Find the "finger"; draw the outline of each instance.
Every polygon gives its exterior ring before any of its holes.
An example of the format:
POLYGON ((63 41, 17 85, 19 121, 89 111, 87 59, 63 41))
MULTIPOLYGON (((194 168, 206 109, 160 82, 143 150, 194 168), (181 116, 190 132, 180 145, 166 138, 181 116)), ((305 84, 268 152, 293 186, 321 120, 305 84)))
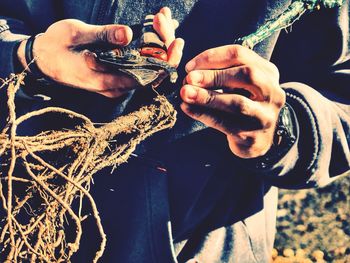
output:
POLYGON ((79 29, 81 30, 72 33, 72 44, 79 45, 99 42, 102 43, 106 43, 114 45, 123 46, 129 44, 132 39, 132 31, 129 26, 119 25, 110 25, 98 26, 86 24, 79 29))
POLYGON ((172 19, 172 14, 170 8, 166 7, 163 7, 160 11, 160 13, 163 13, 164 15, 168 20, 168 21, 172 21, 172 22, 174 29, 177 29, 179 25, 179 23, 176 19, 172 19))
POLYGON ((258 67, 239 66, 222 70, 214 69, 216 70, 195 70, 190 72, 186 77, 186 82, 189 84, 205 88, 218 88, 223 87, 227 88, 233 92, 238 89, 244 89, 251 94, 250 99, 260 101, 270 101, 270 96, 272 87, 279 86, 279 83, 272 83, 272 81, 265 72, 261 71, 258 67))
POLYGON ((170 8, 166 7, 163 7, 160 11, 160 13, 163 13, 165 17, 166 17, 169 22, 172 22, 172 24, 175 31, 178 28, 179 24, 179 23, 176 19, 172 19, 172 14, 170 8))
POLYGON ((184 45, 185 43, 183 39, 180 38, 176 38, 171 44, 168 49, 168 64, 174 67, 177 67, 179 64, 181 60, 183 52, 184 45))
POLYGON ((176 30, 179 26, 179 22, 175 19, 172 20, 172 21, 174 29, 176 30))
POLYGON ((201 122, 207 126, 211 127, 220 131, 227 135, 235 135, 240 136, 249 132, 264 129, 266 128, 262 125, 262 121, 258 119, 248 116, 244 116, 236 115, 218 110, 214 110, 185 103, 182 103, 180 106, 183 112, 192 118, 196 120, 201 122))
POLYGON ((205 107, 223 111, 229 113, 237 114, 241 115, 250 116, 256 118, 264 118, 264 115, 258 102, 253 101, 243 96, 235 94, 229 94, 221 93, 200 88, 187 84, 180 89, 180 95, 184 102, 191 104, 205 107))
POLYGON ((159 35, 164 42, 167 47, 169 47, 171 43, 175 40, 175 31, 173 27, 172 22, 169 22, 166 18, 163 13, 158 13, 156 16, 155 14, 153 26, 155 30, 159 35))
POLYGON ((184 113, 193 119, 201 122, 205 125, 209 127, 213 128, 225 134, 229 134, 231 132, 235 132, 237 128, 230 127, 230 126, 227 122, 227 121, 223 116, 215 115, 215 113, 204 110, 196 109, 193 106, 186 103, 181 103, 180 107, 184 113))
POLYGON ((266 62, 266 60, 261 57, 253 51, 247 48, 240 45, 228 45, 225 46, 209 49, 201 53, 191 60, 186 64, 186 70, 187 72, 191 71, 195 69, 218 69, 231 67, 244 65, 245 64, 266 62))
POLYGON ((172 19, 172 14, 170 8, 166 7, 164 7, 160 9, 160 13, 162 13, 170 22, 172 19))

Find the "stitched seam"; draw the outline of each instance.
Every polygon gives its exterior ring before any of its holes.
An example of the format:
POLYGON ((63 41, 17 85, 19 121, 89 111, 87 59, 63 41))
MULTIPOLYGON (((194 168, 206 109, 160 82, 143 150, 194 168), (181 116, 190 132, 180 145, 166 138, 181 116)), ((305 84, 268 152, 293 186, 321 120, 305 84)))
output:
POLYGON ((317 158, 320 152, 320 148, 319 145, 321 144, 320 139, 319 132, 319 128, 316 121, 316 118, 309 105, 305 100, 298 96, 290 93, 286 92, 286 95, 292 99, 298 102, 305 110, 308 116, 311 123, 312 129, 313 127, 314 150, 312 155, 312 159, 307 169, 308 170, 312 169, 315 166, 317 158))

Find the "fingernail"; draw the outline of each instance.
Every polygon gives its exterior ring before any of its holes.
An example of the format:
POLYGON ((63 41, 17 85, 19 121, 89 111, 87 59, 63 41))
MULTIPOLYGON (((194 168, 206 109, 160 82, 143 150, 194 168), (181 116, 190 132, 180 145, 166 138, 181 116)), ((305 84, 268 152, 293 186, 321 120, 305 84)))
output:
POLYGON ((189 86, 186 86, 185 89, 185 96, 188 102, 189 101, 195 101, 197 97, 198 92, 197 89, 194 88, 189 86))
POLYGON ((125 43, 125 33, 123 29, 118 29, 115 33, 116 40, 116 44, 121 45, 125 43))
POLYGON ((196 65, 195 61, 191 60, 193 61, 191 61, 187 63, 185 68, 187 73, 188 72, 189 72, 193 70, 194 69, 196 65))
POLYGON ((128 44, 129 40, 129 35, 128 37, 129 31, 128 33, 128 28, 122 27, 121 27, 117 29, 115 34, 116 38, 116 44, 120 45, 124 45, 128 44))

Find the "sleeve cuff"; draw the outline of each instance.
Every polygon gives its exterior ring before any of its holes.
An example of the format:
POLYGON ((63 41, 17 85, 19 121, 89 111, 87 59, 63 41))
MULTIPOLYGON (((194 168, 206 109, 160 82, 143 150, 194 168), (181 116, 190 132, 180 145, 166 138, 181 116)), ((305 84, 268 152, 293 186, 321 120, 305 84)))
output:
POLYGON ((17 48, 20 42, 30 37, 26 35, 14 34, 8 31, 4 31, 6 32, 1 33, 0 44, 0 77, 4 79, 8 77, 10 74, 14 73, 18 73, 19 68, 17 62, 16 56, 17 48))
POLYGON ((301 83, 293 82, 295 83, 287 83, 282 85, 287 95, 287 102, 293 111, 297 135, 295 142, 286 153, 281 155, 280 158, 269 159, 269 151, 266 155, 253 159, 241 160, 246 169, 259 176, 263 176, 270 184, 283 188, 295 189, 312 187, 325 185, 330 182, 328 174, 330 156, 321 152, 331 152, 331 135, 332 129, 323 126, 331 123, 328 103, 315 91, 311 88, 301 83))

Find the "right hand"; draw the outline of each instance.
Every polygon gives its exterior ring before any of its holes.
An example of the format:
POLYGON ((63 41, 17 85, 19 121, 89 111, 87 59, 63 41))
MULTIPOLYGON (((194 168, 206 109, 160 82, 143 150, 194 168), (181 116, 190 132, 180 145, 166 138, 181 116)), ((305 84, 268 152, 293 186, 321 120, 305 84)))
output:
MULTIPOLYGON (((78 48, 86 44, 103 43, 109 44, 112 46, 120 47, 128 45, 132 39, 132 31, 128 26, 120 25, 108 25, 100 26, 87 24, 81 21, 73 19, 69 19, 59 21, 51 25, 45 33, 35 39, 33 50, 37 65, 42 72, 51 79, 64 85, 82 89, 101 94, 107 97, 116 98, 140 86, 134 79, 122 73, 108 71, 102 64, 98 63, 93 53, 87 50, 78 51, 78 48)), ((182 55, 183 43, 183 39, 175 39, 175 34, 164 34, 164 32, 175 32, 175 27, 169 14, 170 10, 164 7, 157 15, 155 30, 162 36, 164 43, 170 43, 168 51, 169 60, 169 64, 177 65, 182 55)), ((24 51, 26 40, 20 44, 17 54, 23 66, 26 67, 24 51)))

